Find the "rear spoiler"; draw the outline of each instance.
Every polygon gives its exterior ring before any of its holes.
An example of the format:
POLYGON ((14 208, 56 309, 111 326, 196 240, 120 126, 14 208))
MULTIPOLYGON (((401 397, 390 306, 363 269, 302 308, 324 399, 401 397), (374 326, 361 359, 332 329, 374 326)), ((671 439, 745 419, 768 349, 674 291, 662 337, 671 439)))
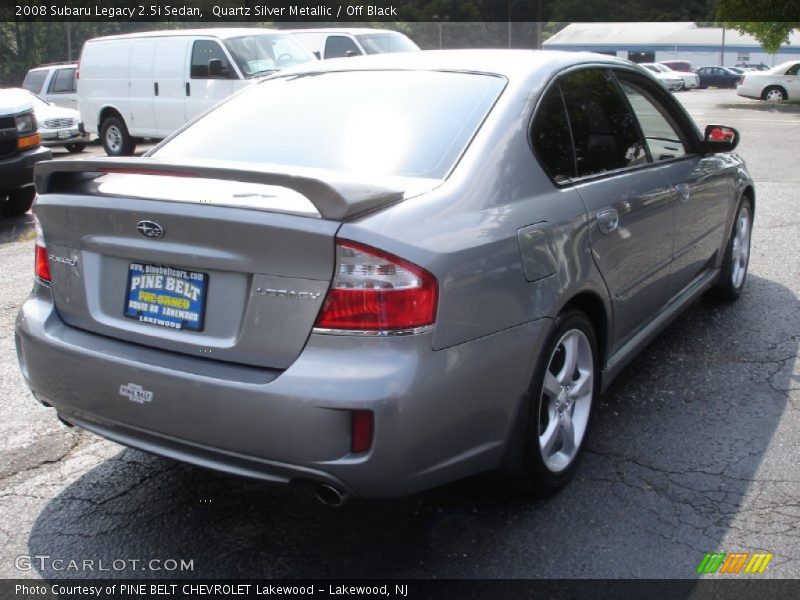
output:
POLYGON ((339 221, 347 220, 404 199, 404 191, 359 177, 349 178, 344 174, 330 171, 273 165, 255 165, 248 163, 225 163, 221 167, 219 162, 205 161, 186 162, 154 159, 145 157, 133 159, 99 158, 40 162, 36 164, 34 179, 38 194, 67 193, 78 184, 109 173, 205 178, 276 186, 291 189, 306 197, 315 207, 322 218, 339 221))

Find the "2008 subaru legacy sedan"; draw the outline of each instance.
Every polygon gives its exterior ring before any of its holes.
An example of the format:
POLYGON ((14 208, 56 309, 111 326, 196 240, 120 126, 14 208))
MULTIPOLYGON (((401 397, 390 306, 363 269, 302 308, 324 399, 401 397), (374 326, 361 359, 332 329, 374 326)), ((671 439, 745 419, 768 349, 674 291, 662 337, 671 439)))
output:
POLYGON ((279 74, 226 101, 137 159, 94 159, 39 164, 35 285, 17 320, 16 339, 21 370, 38 400, 56 409, 61 419, 127 445, 187 462, 265 480, 315 485, 320 498, 336 505, 349 495, 384 497, 408 494, 483 471, 504 471, 529 490, 554 491, 566 483, 576 466, 598 396, 622 367, 674 317, 704 291, 733 300, 745 285, 755 201, 753 184, 734 148, 739 134, 732 128, 709 124, 704 134, 658 81, 633 63, 594 54, 484 50, 438 52, 325 61, 279 74))

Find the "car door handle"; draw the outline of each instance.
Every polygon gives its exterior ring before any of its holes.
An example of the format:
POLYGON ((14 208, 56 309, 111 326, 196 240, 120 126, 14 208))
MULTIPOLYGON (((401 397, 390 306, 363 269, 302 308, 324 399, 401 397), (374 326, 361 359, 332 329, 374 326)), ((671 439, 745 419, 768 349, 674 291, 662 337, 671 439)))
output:
POLYGON ((185 87, 186 95, 187 97, 191 95, 190 83, 188 82, 185 83, 185 87))
POLYGON ((156 82, 154 82, 154 94, 155 96, 159 96, 159 84, 156 82))
POLYGON ((607 209, 601 211, 596 214, 596 220, 599 228, 602 233, 607 234, 611 233, 618 228, 619 218, 618 212, 614 209, 607 209))
POLYGON ((691 192, 689 185, 685 183, 681 183, 676 185, 674 189, 678 197, 678 199, 681 204, 685 204, 690 200, 691 192))

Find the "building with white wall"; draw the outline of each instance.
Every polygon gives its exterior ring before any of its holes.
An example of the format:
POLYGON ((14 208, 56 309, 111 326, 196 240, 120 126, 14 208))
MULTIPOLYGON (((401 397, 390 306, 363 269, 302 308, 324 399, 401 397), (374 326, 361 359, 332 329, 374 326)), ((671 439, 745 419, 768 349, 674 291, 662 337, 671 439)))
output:
POLYGON ((800 33, 796 30, 790 35, 790 45, 783 44, 776 55, 768 54, 753 36, 741 34, 732 29, 698 27, 692 22, 616 22, 612 23, 572 23, 545 41, 542 47, 552 50, 583 50, 615 55, 638 62, 656 62, 666 60, 687 60, 695 67, 715 65, 732 66, 739 62, 762 63, 771 66, 790 60, 800 59, 800 33))

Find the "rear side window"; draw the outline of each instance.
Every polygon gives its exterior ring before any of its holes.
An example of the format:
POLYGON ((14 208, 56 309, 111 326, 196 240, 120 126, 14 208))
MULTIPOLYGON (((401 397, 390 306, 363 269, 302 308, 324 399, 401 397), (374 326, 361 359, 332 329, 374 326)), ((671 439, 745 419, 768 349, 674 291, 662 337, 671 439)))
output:
POLYGON ((572 144, 566 112, 559 85, 553 85, 543 98, 535 116, 531 133, 532 141, 536 154, 550 177, 557 183, 565 182, 576 174, 572 144))
POLYGON ((42 88, 48 72, 44 70, 39 71, 29 71, 26 76, 22 85, 23 88, 38 94, 42 92, 42 88))
POLYGON ((344 57, 348 56, 348 51, 352 57, 352 55, 361 55, 362 53, 353 40, 345 36, 329 36, 326 42, 324 54, 325 58, 329 58, 344 57))
POLYGON ((587 176, 627 167, 647 162, 647 155, 637 125, 635 116, 609 72, 601 69, 588 69, 567 74, 559 80, 574 140, 578 177, 587 176))
POLYGON ((76 91, 75 68, 68 68, 66 69, 60 69, 56 70, 50 84, 48 92, 52 93, 73 93, 76 91))
POLYGON ((312 73, 266 80, 225 102, 162 146, 152 155, 161 158, 206 159, 317 168, 368 175, 386 175, 439 179, 444 178, 463 152, 505 86, 505 79, 491 75, 443 72, 393 71, 356 71, 312 73))

